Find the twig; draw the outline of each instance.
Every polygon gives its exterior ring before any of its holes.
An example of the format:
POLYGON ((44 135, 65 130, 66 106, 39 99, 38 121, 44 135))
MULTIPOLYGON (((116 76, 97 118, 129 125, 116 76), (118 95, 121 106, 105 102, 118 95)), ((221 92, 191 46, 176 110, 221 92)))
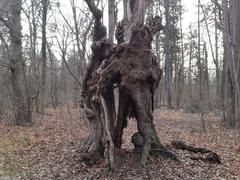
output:
POLYGON ((214 0, 211 0, 211 2, 215 4, 222 12, 223 10, 223 9, 219 3, 214 0))

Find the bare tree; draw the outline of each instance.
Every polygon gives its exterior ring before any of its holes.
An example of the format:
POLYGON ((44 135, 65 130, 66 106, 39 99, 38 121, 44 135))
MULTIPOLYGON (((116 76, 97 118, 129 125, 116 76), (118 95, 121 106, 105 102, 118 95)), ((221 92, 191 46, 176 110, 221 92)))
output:
POLYGON ((239 4, 237 1, 233 0, 229 1, 229 3, 225 0, 223 2, 223 10, 224 26, 223 30, 225 50, 226 60, 225 67, 226 65, 225 72, 225 94, 224 99, 225 115, 224 117, 229 127, 234 128, 238 127, 239 121, 239 97, 240 91, 239 87, 238 72, 239 57, 236 53, 238 52, 233 44, 237 45, 239 36, 238 38, 237 32, 239 27, 238 17, 239 11, 238 6, 239 8, 239 4))
POLYGON ((11 83, 13 91, 13 99, 15 118, 14 124, 19 125, 24 125, 31 122, 31 113, 30 108, 28 102, 29 95, 28 95, 25 72, 25 65, 23 61, 22 52, 22 34, 21 29, 22 31, 21 20, 21 9, 22 1, 20 0, 12 0, 8 2, 9 4, 9 10, 8 19, 2 16, 0 16, 0 21, 8 28, 10 39, 9 53, 10 55, 9 60, 11 79, 11 83))
POLYGON ((39 98, 40 108, 40 112, 43 113, 45 112, 46 100, 46 76, 47 70, 46 72, 47 66, 47 40, 46 33, 47 21, 47 17, 49 2, 48 0, 41 0, 42 8, 42 39, 41 56, 41 80, 40 93, 39 98))
POLYGON ((70 75, 71 73, 74 80, 74 97, 75 101, 74 102, 74 106, 78 106, 77 105, 79 98, 80 87, 83 80, 85 69, 86 71, 87 58, 86 60, 87 47, 88 37, 92 29, 93 21, 92 17, 90 16, 88 12, 83 12, 85 11, 81 10, 83 17, 81 18, 77 18, 81 16, 77 13, 77 6, 75 0, 71 0, 70 2, 71 4, 73 21, 74 25, 73 27, 70 22, 65 16, 61 10, 59 5, 58 8, 59 12, 63 19, 66 24, 71 31, 71 32, 74 36, 74 40, 76 43, 77 50, 76 63, 76 72, 75 74, 73 70, 71 70, 70 75))
POLYGON ((108 0, 108 9, 109 25, 108 29, 109 31, 108 36, 109 40, 113 43, 114 39, 114 35, 115 23, 115 17, 114 13, 115 9, 115 0, 108 0))

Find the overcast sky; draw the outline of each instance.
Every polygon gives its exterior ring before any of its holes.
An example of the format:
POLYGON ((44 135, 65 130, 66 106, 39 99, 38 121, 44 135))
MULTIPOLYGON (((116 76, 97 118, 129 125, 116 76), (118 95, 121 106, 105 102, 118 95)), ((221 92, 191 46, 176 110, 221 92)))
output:
MULTIPOLYGON (((182 17, 183 33, 186 34, 190 31, 189 30, 188 28, 190 24, 195 23, 196 25, 197 19, 197 6, 198 0, 182 0, 182 4, 184 9, 184 12, 182 17)), ((60 4, 61 4, 60 7, 61 11, 65 14, 67 18, 72 18, 72 13, 70 5, 70 0, 59 0, 60 4)), ((107 1, 105 0, 103 0, 105 6, 104 11, 104 23, 107 27, 108 23, 108 8, 107 1)), ((122 19, 123 13, 123 7, 122 2, 120 2, 119 7, 118 21, 120 21, 122 19)), ((75 2, 78 8, 79 7, 86 7, 87 9, 86 3, 82 0, 76 0, 75 2)), ((204 4, 204 2, 208 2, 211 0, 201 0, 202 4, 204 4)))
MULTIPOLYGON (((182 18, 183 18, 183 27, 184 31, 186 31, 191 23, 196 22, 197 18, 197 8, 196 6, 198 2, 198 0, 182 0, 182 4, 184 8, 184 12, 185 11, 182 18)), ((119 21, 122 15, 122 5, 120 5, 119 10, 120 8, 119 13, 120 14, 119 21)), ((106 25, 108 22, 107 18, 104 19, 106 25)), ((105 13, 106 13, 105 17, 107 17, 107 5, 106 8, 105 13)))
MULTIPOLYGON (((197 6, 198 0, 182 0, 182 4, 184 9, 184 12, 182 17, 183 31, 184 34, 188 34, 189 32, 189 28, 188 28, 190 24, 194 24, 197 25, 197 6)), ((72 23, 72 11, 70 5, 70 0, 59 0, 60 4, 60 8, 66 18, 72 23)), ((108 7, 106 3, 105 4, 104 23, 107 27, 108 21, 108 13, 107 15, 108 10, 107 7, 108 7)), ((78 8, 79 7, 87 7, 84 1, 82 0, 76 0, 75 2, 78 8)), ((122 18, 123 7, 122 3, 120 3, 119 8, 119 15, 118 20, 119 22, 122 18)), ((28 32, 27 31, 28 26, 23 25, 23 28, 24 32, 28 32)), ((203 4, 207 2, 210 2, 210 0, 201 0, 202 5, 203 4)), ((208 43, 208 41, 207 36, 203 35, 204 38, 207 43, 208 43)), ((205 34, 205 29, 201 29, 204 30, 201 32, 205 34)), ((104 0, 103 2, 107 2, 108 1, 104 0)))
MULTIPOLYGON (((196 22, 197 18, 197 13, 196 15, 197 9, 196 5, 198 1, 199 0, 182 0, 182 4, 184 7, 185 13, 184 11, 183 18, 183 27, 184 31, 187 30, 188 27, 191 23, 196 22)), ((66 13, 71 13, 70 7, 70 3, 69 0, 59 0, 61 4, 61 9, 66 13)), ((108 23, 107 10, 107 6, 106 4, 105 11, 104 22, 107 26, 108 23)), ((119 20, 121 20, 122 14, 122 4, 120 4, 119 7, 119 20)), ((78 6, 85 6, 85 2, 84 4, 83 0, 79 0, 81 1, 76 1, 77 4, 78 2, 78 6)))
POLYGON ((197 0, 182 0, 182 4, 184 7, 185 13, 184 11, 183 18, 183 30, 185 31, 191 23, 196 22, 197 16, 197 10, 196 3, 197 5, 197 0))

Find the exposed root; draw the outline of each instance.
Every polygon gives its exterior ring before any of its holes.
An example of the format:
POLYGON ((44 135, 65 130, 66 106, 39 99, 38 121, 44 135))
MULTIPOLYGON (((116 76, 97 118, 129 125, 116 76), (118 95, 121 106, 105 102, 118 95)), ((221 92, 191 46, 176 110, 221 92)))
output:
POLYGON ((144 166, 145 166, 146 163, 149 155, 149 153, 151 149, 151 145, 152 144, 148 143, 145 142, 143 147, 142 150, 140 161, 140 164, 144 166))
POLYGON ((140 165, 141 163, 144 167, 145 166, 147 159, 149 155, 160 155, 178 162, 181 162, 175 153, 169 150, 159 142, 156 142, 158 143, 153 145, 150 143, 145 143, 145 141, 143 137, 139 132, 136 132, 132 137, 132 143, 134 144, 135 150, 137 153, 141 153, 140 165))
POLYGON ((177 155, 173 152, 167 149, 168 148, 165 148, 161 149, 151 149, 151 154, 156 155, 160 155, 164 157, 169 158, 175 161, 180 162, 181 162, 177 155))
POLYGON ((99 152, 97 150, 94 150, 84 153, 83 152, 80 158, 80 161, 83 162, 88 166, 92 166, 96 164, 101 160, 101 156, 99 152))
POLYGON ((158 155, 168 158, 169 158, 175 161, 180 162, 181 162, 180 160, 175 153, 171 151, 164 147, 165 148, 157 149, 151 149, 151 146, 149 145, 144 145, 142 151, 140 160, 140 164, 144 166, 145 166, 146 163, 149 155, 159 156, 158 155))
POLYGON ((209 153, 202 157, 203 156, 196 156, 198 157, 191 156, 190 159, 195 160, 200 160, 202 161, 211 163, 216 164, 221 164, 221 160, 220 158, 216 153, 212 152, 213 153, 209 153))
POLYGON ((207 162, 221 164, 221 159, 218 154, 208 149, 204 148, 190 146, 185 144, 184 142, 180 141, 172 141, 171 144, 174 148, 178 149, 185 150, 195 153, 198 153, 197 156, 191 156, 190 158, 194 160, 201 160, 207 162))

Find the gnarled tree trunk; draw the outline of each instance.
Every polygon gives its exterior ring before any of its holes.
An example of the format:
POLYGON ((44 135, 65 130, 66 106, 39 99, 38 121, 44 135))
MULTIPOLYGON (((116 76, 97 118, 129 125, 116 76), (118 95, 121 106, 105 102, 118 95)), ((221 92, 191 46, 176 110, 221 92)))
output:
POLYGON ((154 97, 155 91, 159 83, 162 72, 151 50, 151 45, 154 34, 163 28, 160 16, 150 19, 147 24, 144 24, 144 12, 150 2, 149 0, 128 0, 128 12, 123 21, 119 23, 116 32, 116 38, 119 43, 115 47, 105 39, 106 35, 106 31, 101 22, 102 13, 95 5, 93 1, 85 0, 93 14, 95 18, 94 34, 93 38, 94 42, 92 46, 92 55, 91 62, 83 83, 82 95, 85 102, 85 108, 86 114, 92 127, 86 148, 88 153, 94 144, 94 151, 103 156, 104 149, 108 151, 110 167, 114 168, 113 155, 114 151, 112 146, 120 148, 122 143, 122 138, 123 130, 127 125, 127 117, 136 117, 138 132, 132 137, 134 145, 139 137, 142 144, 137 143, 141 148, 141 155, 140 164, 145 165, 150 152, 159 152, 172 158, 177 159, 175 155, 166 149, 160 142, 155 129, 153 119, 154 97), (115 116, 114 97, 113 91, 115 83, 119 88, 119 104, 117 117, 115 116))
POLYGON ((106 29, 101 21, 102 17, 102 13, 96 6, 92 0, 85 0, 95 19, 93 34, 92 54, 90 63, 85 75, 83 82, 81 95, 82 97, 82 102, 81 104, 84 108, 91 127, 90 133, 88 139, 82 147, 85 153, 82 158, 88 162, 92 163, 96 163, 100 158, 103 158, 105 149, 109 136, 104 130, 108 129, 112 132, 113 123, 106 125, 105 119, 107 116, 111 123, 115 119, 114 102, 113 86, 111 83, 108 87, 106 94, 102 94, 103 99, 97 94, 97 83, 100 77, 97 70, 105 59, 107 59, 110 54, 110 50, 112 49, 112 43, 106 39, 106 29), (103 108, 101 99, 104 100, 105 105, 103 108), (108 114, 104 114, 104 109, 110 113, 108 114))

